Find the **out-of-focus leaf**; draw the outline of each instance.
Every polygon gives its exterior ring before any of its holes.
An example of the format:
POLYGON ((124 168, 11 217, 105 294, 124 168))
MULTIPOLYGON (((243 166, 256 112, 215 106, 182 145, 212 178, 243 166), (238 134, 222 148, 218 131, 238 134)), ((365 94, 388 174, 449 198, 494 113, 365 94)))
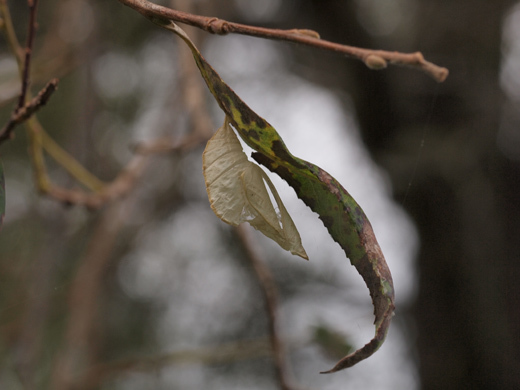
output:
POLYGON ((326 356, 332 359, 340 359, 354 351, 353 346, 349 343, 347 338, 342 334, 324 325, 319 325, 314 328, 313 341, 318 344, 326 356))
POLYGON ((212 209, 221 220, 234 226, 247 222, 268 237, 274 240, 284 249, 307 260, 308 258, 302 245, 300 236, 293 222, 270 179, 262 169, 248 160, 237 137, 231 127, 226 116, 225 123, 208 142, 203 155, 203 169, 208 195, 212 209), (266 182, 276 202, 279 214, 274 207, 265 184, 266 182))
POLYGON ((1 162, 0 163, 0 230, 1 230, 5 213, 5 202, 6 198, 5 193, 5 181, 4 177, 3 166, 1 162))

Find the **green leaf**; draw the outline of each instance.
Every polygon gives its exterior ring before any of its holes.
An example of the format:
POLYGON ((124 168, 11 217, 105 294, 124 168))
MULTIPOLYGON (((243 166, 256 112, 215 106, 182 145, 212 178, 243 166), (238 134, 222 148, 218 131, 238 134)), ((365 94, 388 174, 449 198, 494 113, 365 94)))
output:
POLYGON ((5 203, 6 199, 5 192, 5 181, 4 177, 3 166, 1 162, 0 163, 0 230, 1 230, 5 213, 5 203))
POLYGON ((234 226, 247 222, 256 229, 275 241, 284 249, 307 260, 308 258, 302 245, 300 236, 293 222, 270 179, 262 169, 248 160, 237 137, 229 124, 227 116, 225 123, 208 142, 203 155, 203 171, 208 195, 212 209, 221 220, 234 226), (279 208, 279 213, 275 210, 265 184, 266 182, 279 208))
POLYGON ((375 337, 361 348, 343 358, 331 369, 322 373, 335 372, 352 366, 372 355, 384 343, 394 310, 394 291, 392 277, 369 221, 361 208, 340 183, 319 167, 292 155, 275 129, 245 104, 206 61, 190 39, 174 22, 161 26, 176 33, 190 48, 201 74, 220 107, 243 140, 256 151, 252 156, 255 160, 280 176, 294 189, 298 197, 318 215, 334 240, 341 246, 347 256, 363 278, 368 288, 373 302, 375 318, 375 337))

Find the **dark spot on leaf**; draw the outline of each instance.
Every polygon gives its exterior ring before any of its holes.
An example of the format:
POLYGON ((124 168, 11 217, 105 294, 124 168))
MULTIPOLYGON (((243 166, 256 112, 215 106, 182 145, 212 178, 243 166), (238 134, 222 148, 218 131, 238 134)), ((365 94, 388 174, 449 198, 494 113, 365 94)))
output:
POLYGON ((254 139, 258 141, 260 141, 260 136, 258 132, 259 131, 251 130, 244 131, 249 139, 250 138, 254 139))
POLYGON ((254 121, 257 125, 262 122, 266 122, 259 116, 245 103, 229 88, 228 96, 232 102, 235 107, 240 113, 242 121, 245 125, 251 125, 254 121))
POLYGON ((302 194, 297 193, 297 195, 311 210, 315 211, 316 204, 316 200, 313 198, 307 197, 302 194))
POLYGON ((295 167, 296 168, 302 169, 306 169, 307 167, 303 164, 298 161, 289 153, 287 148, 281 139, 279 140, 273 141, 272 145, 272 149, 275 155, 280 158, 280 159, 289 163, 295 167))
POLYGON ((251 155, 253 159, 259 163, 259 164, 263 165, 270 170, 274 172, 273 167, 274 162, 271 159, 264 155, 258 152, 253 152, 251 155))
POLYGON ((287 168, 283 166, 279 166, 275 167, 275 162, 268 157, 258 152, 253 152, 252 156, 259 164, 263 165, 273 172, 276 173, 290 185, 295 191, 298 196, 308 205, 306 201, 300 197, 301 191, 301 183, 292 176, 291 172, 287 168))
POLYGON ((321 215, 318 217, 322 220, 325 227, 330 228, 334 223, 334 218, 330 216, 321 215))
POLYGON ((256 123, 257 127, 262 128, 260 129, 264 129, 270 125, 264 120, 262 119, 264 118, 260 118, 261 120, 261 121, 256 123))

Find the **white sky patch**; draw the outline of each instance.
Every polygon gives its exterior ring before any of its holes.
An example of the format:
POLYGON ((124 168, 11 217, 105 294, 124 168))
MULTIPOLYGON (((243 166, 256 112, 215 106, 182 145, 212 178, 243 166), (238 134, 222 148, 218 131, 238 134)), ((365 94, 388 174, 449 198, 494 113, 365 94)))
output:
POLYGON ((279 12, 282 4, 282 0, 235 0, 235 4, 242 13, 245 18, 259 22, 263 21, 267 21, 275 19, 277 12, 279 12))
POLYGON ((503 30, 503 46, 502 50, 504 54, 500 79, 502 88, 510 98, 520 101, 520 4, 513 7, 505 19, 503 30))
POLYGON ((414 4, 408 0, 388 0, 384 1, 372 0, 356 0, 357 8, 357 13, 358 19, 364 28, 372 35, 390 35, 402 22, 405 14, 409 14, 415 10, 414 4))
POLYGON ((520 102, 520 4, 516 4, 506 16, 503 29, 502 66, 500 77, 500 81, 501 87, 511 101, 505 105, 502 119, 497 136, 497 142, 500 149, 508 158, 520 160, 520 132, 518 128, 518 124, 520 120, 519 110, 520 102))
POLYGON ((139 77, 141 70, 136 61, 132 58, 125 54, 113 51, 103 55, 96 60, 93 69, 94 80, 98 91, 101 95, 107 98, 118 98, 127 96, 134 92, 139 83, 139 77))

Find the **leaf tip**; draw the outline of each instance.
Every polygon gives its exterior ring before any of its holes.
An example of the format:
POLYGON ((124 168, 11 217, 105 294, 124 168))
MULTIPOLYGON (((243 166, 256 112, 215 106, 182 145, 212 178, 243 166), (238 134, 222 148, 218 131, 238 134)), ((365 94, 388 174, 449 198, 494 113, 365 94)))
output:
POLYGON ((308 261, 309 261, 309 258, 306 252, 303 247, 291 251, 292 254, 300 257, 308 261))

